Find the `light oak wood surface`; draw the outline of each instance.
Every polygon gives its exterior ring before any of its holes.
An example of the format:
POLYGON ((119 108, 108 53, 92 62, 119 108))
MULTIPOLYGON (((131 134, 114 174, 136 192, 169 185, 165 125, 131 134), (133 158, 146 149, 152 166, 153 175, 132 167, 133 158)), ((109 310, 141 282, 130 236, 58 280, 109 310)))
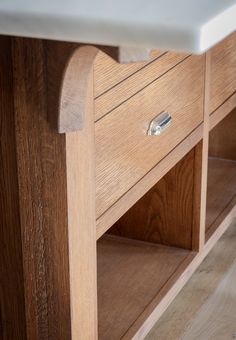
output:
POLYGON ((83 46, 78 44, 30 39, 1 37, 0 68, 0 171, 1 274, 3 278, 1 285, 0 337, 4 340, 14 339, 31 340, 92 340, 99 339, 139 340, 144 338, 236 216, 235 137, 235 33, 227 40, 202 56, 191 56, 169 52, 154 51, 150 62, 125 65, 118 65, 119 49, 102 46, 83 46), (152 119, 165 109, 173 116, 173 124, 160 136, 147 136, 146 132, 152 119), (109 231, 123 236, 103 235, 117 221, 119 222, 109 231))
POLYGON ((153 327, 155 323, 161 316, 177 295, 181 290, 186 283, 209 252, 222 236, 227 229, 230 225, 236 218, 236 202, 235 200, 230 209, 224 216, 217 221, 217 227, 207 240, 205 244, 197 255, 192 257, 189 262, 185 263, 176 274, 176 278, 167 283, 167 285, 163 287, 162 293, 159 299, 154 299, 152 303, 148 306, 143 314, 132 326, 124 338, 126 340, 130 339, 136 330, 136 333, 133 339, 142 339, 148 334, 149 330, 153 327))
POLYGON ((211 130, 210 134, 209 145, 209 156, 216 157, 236 161, 236 110, 234 107, 234 110, 228 114, 228 116, 223 119, 215 128, 211 130))
POLYGON ((166 53, 162 51, 157 50, 153 50, 150 54, 150 61, 136 62, 125 64, 121 64, 114 60, 115 59, 110 57, 105 53, 100 50, 94 62, 94 94, 95 98, 101 95, 108 90, 124 80, 144 67, 145 67, 153 61, 166 53))
POLYGON ((210 131, 209 144, 209 156, 208 181, 207 206, 206 223, 206 233, 208 236, 214 231, 215 222, 220 214, 224 212, 225 210, 231 203, 236 196, 236 140, 235 136, 236 128, 236 123, 235 121, 236 113, 235 109, 230 113, 210 131))
MULTIPOLYGON (((124 214, 150 189, 169 171, 195 146, 199 143, 203 136, 203 124, 202 124, 197 128, 182 142, 178 145, 162 160, 141 179, 136 185, 129 189, 125 195, 124 195, 113 205, 103 214, 97 219, 97 239, 99 239, 120 217, 124 214)), ((199 171, 200 165, 197 161, 196 163, 198 167, 197 171, 199 171)), ((196 174, 196 181, 199 180, 196 174)), ((196 209, 200 208, 197 204, 196 209)), ((195 148, 196 155, 198 153, 195 148)))
POLYGON ((209 132, 210 100, 211 78, 211 51, 208 51, 205 55, 205 62, 204 85, 204 112, 203 131, 203 135, 201 155, 201 173, 197 175, 201 176, 200 197, 200 203, 199 201, 200 207, 199 212, 200 218, 199 233, 198 238, 199 250, 201 253, 201 250, 205 244, 205 237, 206 215, 206 206, 207 194, 208 166, 209 132))
POLYGON ((85 87, 84 94, 84 112, 83 127, 82 131, 72 132, 66 134, 66 158, 67 180, 68 220, 68 230, 70 281, 71 323, 71 327, 72 339, 81 340, 85 339, 92 340, 97 340, 97 279, 96 256, 96 237, 95 214, 95 176, 94 151, 95 147, 94 136, 93 93, 93 65, 97 52, 94 47, 79 47, 74 53, 66 68, 73 68, 74 58, 77 58, 83 66, 83 73, 80 74, 80 87, 85 87), (83 195, 86 191, 86 199, 83 195))
POLYGON ((220 214, 229 204, 233 199, 236 195, 236 162, 223 159, 215 158, 209 158, 208 183, 207 205, 206 224, 206 232, 210 229, 212 225, 220 214))
POLYGON ((155 82, 95 124, 96 152, 96 216, 98 217, 113 204, 131 187, 139 180, 181 141, 188 134, 202 122, 203 114, 204 58, 200 56, 189 58, 155 82), (160 136, 147 136, 147 131, 151 120, 163 110, 167 111, 172 115, 173 121, 172 125, 160 136))
MULTIPOLYGON (((193 215, 194 203, 194 184, 199 187, 200 183, 194 183, 195 171, 195 149, 193 149, 180 161, 155 185, 123 216, 118 220, 108 232, 120 236, 135 239, 187 249, 192 249, 193 237, 194 232, 193 229, 194 219, 193 215)), ((200 167, 198 162, 197 167, 200 167)))
POLYGON ((144 310, 147 304, 149 304, 172 275, 178 268, 181 263, 188 256, 189 252, 181 249, 173 248, 137 241, 125 239, 113 236, 105 236, 98 241, 98 301, 99 323, 99 338, 106 340, 123 338, 123 337, 130 326, 144 310))
POLYGON ((236 76, 235 78, 236 70, 236 33, 233 33, 227 38, 216 46, 211 50, 211 67, 210 65, 211 78, 210 85, 211 83, 210 104, 210 112, 214 111, 236 91, 236 76))
POLYGON ((119 83, 108 91, 107 91, 102 95, 96 98, 95 99, 95 121, 99 120, 105 115, 125 101, 132 97, 136 93, 163 75, 169 70, 177 65, 188 56, 185 54, 181 54, 172 52, 168 52, 159 58, 148 64, 137 72, 130 76, 126 80, 119 83))
POLYGON ((232 111, 235 109, 236 105, 236 93, 233 94, 233 95, 229 97, 229 99, 222 104, 219 108, 210 115, 210 125, 209 129, 211 130, 232 111))

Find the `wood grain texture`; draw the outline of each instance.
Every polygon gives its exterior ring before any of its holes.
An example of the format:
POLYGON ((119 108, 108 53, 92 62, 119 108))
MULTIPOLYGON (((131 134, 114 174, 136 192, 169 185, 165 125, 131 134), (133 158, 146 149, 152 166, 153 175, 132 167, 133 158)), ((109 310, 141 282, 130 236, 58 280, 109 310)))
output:
MULTIPOLYGON (((199 143, 203 136, 203 124, 202 124, 197 128, 183 141, 178 145, 162 160, 141 179, 136 185, 129 189, 125 195, 124 195, 113 205, 103 214, 97 219, 97 240, 124 214, 150 189, 173 167, 196 145, 199 143)), ((198 175, 201 167, 197 160, 195 163, 197 168, 196 170, 198 175)), ((196 207, 195 215, 199 216, 197 211, 199 208, 197 201, 194 211, 196 207)), ((196 184, 199 179, 196 175, 196 184)), ((200 145, 197 149, 202 149, 200 145)), ((198 196, 196 192, 196 202, 198 196)), ((198 155, 199 155, 199 152, 195 151, 198 155)), ((197 224, 197 217, 196 222, 197 224)))
POLYGON ((236 161, 236 108, 231 113, 222 120, 215 128, 211 130, 209 141, 209 156, 227 159, 236 161))
POLYGON ((13 40, 14 88, 14 100, 16 125, 15 129, 16 135, 18 173, 20 217, 22 241, 27 333, 27 339, 31 340, 42 339, 69 339, 71 335, 70 328, 69 272, 68 253, 66 181, 65 150, 65 137, 56 133, 50 129, 47 120, 47 107, 45 61, 44 47, 43 42, 38 40, 17 38, 13 40))
POLYGON ((202 155, 201 174, 200 207, 200 222, 198 240, 198 249, 200 252, 205 243, 206 214, 207 187, 208 173, 208 161, 209 139, 209 127, 210 105, 210 100, 211 78, 211 51, 208 51, 205 55, 205 70, 204 85, 205 83, 204 90, 204 111, 203 132, 202 150, 201 151, 202 155))
POLYGON ((208 180, 207 203, 206 228, 207 233, 212 226, 212 225, 218 217, 230 203, 236 195, 236 162, 222 159, 214 158, 209 158, 208 180))
POLYGON ((74 46, 32 39, 9 38, 2 41, 7 51, 0 55, 3 67, 1 81, 1 189, 1 225, 4 229, 1 241, 6 242, 1 273, 5 274, 6 281, 1 286, 1 332, 5 339, 49 340, 87 339, 95 340, 97 335, 96 292, 96 241, 95 218, 95 193, 94 153, 93 78, 94 47, 81 47, 81 60, 86 57, 86 62, 90 61, 87 72, 89 80, 87 84, 84 126, 83 132, 66 135, 61 135, 48 124, 48 117, 55 107, 52 101, 48 99, 47 94, 50 87, 49 76, 57 74, 52 83, 55 84, 55 94, 60 87, 57 81, 61 81, 68 57, 74 50, 74 46), (61 46, 65 53, 63 58, 53 58, 62 53, 61 46), (12 215, 10 209, 16 212, 12 215))
POLYGON ((211 64, 210 68, 211 78, 211 83, 210 106, 210 112, 213 112, 215 110, 236 91, 236 76, 235 78, 236 70, 236 33, 230 34, 230 36, 211 49, 211 64))
POLYGON ((193 176, 193 191, 192 214, 192 240, 191 249, 195 251, 199 251, 202 247, 204 242, 205 230, 202 225, 202 213, 201 209, 202 199, 202 178, 203 156, 203 140, 201 140, 194 149, 194 153, 193 176))
MULTIPOLYGON (((130 76, 141 69, 149 64, 151 62, 138 62, 126 64, 120 64, 114 60, 115 59, 110 57, 105 53, 100 50, 94 63, 94 94, 95 98, 101 95, 108 90, 119 83, 123 81, 130 76)), ((157 50, 152 50, 150 56, 152 61, 159 57, 165 53, 157 50)))
POLYGON ((210 115, 210 124, 209 129, 211 130, 233 110, 236 106, 236 93, 235 93, 216 110, 210 115))
POLYGON ((150 189, 148 193, 139 200, 125 215, 121 217, 109 231, 110 233, 129 238, 188 249, 192 249, 193 220, 194 194, 195 150, 193 149, 180 161, 155 185, 150 189))
POLYGON ((160 293, 146 308, 136 321, 132 325, 123 338, 123 340, 127 340, 131 338, 135 340, 143 339, 148 333, 155 323, 161 316, 186 283, 203 260, 230 225, 236 219, 236 200, 234 203, 224 216, 217 221, 217 227, 198 253, 190 255, 182 264, 173 276, 162 289, 160 293))
MULTIPOLYGON (((84 339, 93 340, 97 338, 96 285, 96 251, 94 150, 93 63, 98 48, 87 47, 96 52, 83 55, 88 66, 84 106, 84 130, 60 136, 48 123, 49 116, 55 124, 58 115, 59 97, 65 66, 78 45, 32 39, 12 38, 1 38, 0 67, 1 72, 0 87, 0 132, 0 163, 1 177, 0 182, 1 264, 1 274, 5 278, 1 284, 1 306, 0 335, 3 339, 52 340, 84 339)), ((178 238, 178 245, 196 249, 201 245, 198 253, 130 240, 112 241, 105 239, 99 240, 98 245, 105 241, 101 249, 98 294, 100 302, 106 301, 99 313, 99 327, 102 337, 109 339, 115 335, 124 339, 142 339, 167 307, 227 227, 228 222, 235 216, 235 195, 219 212, 206 235, 207 243, 203 246, 203 223, 205 216, 205 199, 209 120, 209 96, 205 96, 204 139, 190 154, 187 164, 176 172, 180 163, 161 182, 161 201, 170 203, 171 216, 176 209, 180 216, 176 218, 177 230, 173 233, 173 223, 169 223, 165 202, 164 207, 163 227, 158 242, 162 239, 169 245, 178 238), (178 197, 185 197, 187 203, 179 208, 178 197), (182 239, 174 234, 184 226, 184 235, 182 239), (191 223, 191 228, 185 228, 181 215, 191 223), (114 308, 114 290, 117 295, 118 310, 114 308), (114 332, 106 323, 118 324, 114 332), (199 233, 199 209, 201 216, 201 225, 199 233), (198 175, 203 168, 203 178, 198 175), (169 250, 163 256, 162 249, 169 250), (183 188, 183 177, 187 179, 183 188), (174 188, 182 193, 178 196, 174 188), (199 197, 202 192, 200 209, 199 197), (201 181, 201 191, 197 190, 201 181)), ((133 204, 196 144, 202 136, 203 105, 204 57, 190 57, 113 111, 95 123, 98 148, 97 169, 98 187, 106 190, 105 195, 97 195, 98 217, 105 216, 105 223, 99 231, 101 235, 111 222, 120 217, 128 206, 133 204), (150 120, 162 109, 170 110, 174 117, 173 129, 167 130, 157 142, 150 139, 147 144, 145 132, 150 120), (105 214, 111 206, 118 211, 111 218, 105 214), (124 205, 127 193, 132 194, 125 209, 124 205), (184 144, 180 142, 189 135, 184 144), (172 156, 164 159, 167 153, 172 156), (121 204, 117 206, 118 198, 121 204)), ((205 93, 209 93, 209 73, 212 69, 207 67, 205 93)), ((228 137, 232 156, 235 141, 233 133, 228 137)), ((144 228, 146 241, 155 240, 155 233, 149 237, 144 228)), ((138 232, 143 232, 139 218, 135 223, 140 227, 138 232)), ((108 49, 113 56, 118 50, 108 49)), ((234 126, 234 116, 228 126, 234 126)), ((208 52, 207 63, 211 59, 208 52)), ((212 198, 217 195, 212 190, 212 198)), ((80 51, 87 51, 85 46, 80 51)))
POLYGON ((46 61, 48 77, 47 80, 47 89, 49 106, 48 111, 48 117, 52 127, 61 133, 81 130, 83 126, 84 113, 86 104, 85 101, 88 81, 87 77, 88 75, 86 71, 90 64, 90 60, 93 50, 93 60, 95 64, 96 55, 100 53, 113 63, 119 65, 117 61, 119 57, 119 49, 115 47, 101 46, 95 46, 73 43, 67 43, 56 41, 45 41, 46 51, 46 61), (80 58, 81 54, 81 48, 82 46, 86 55, 87 48, 91 53, 87 55, 89 58, 80 58))
POLYGON ((203 112, 204 58, 200 56, 189 58, 155 82, 140 92, 125 103, 95 124, 96 150, 96 214, 97 218, 113 204, 138 181, 192 131, 203 121, 203 112), (173 123, 161 136, 147 136, 146 133, 151 120, 163 110, 169 111, 173 118, 173 123))
POLYGON ((209 158, 208 180, 207 203, 206 228, 206 233, 208 238, 217 226, 215 222, 220 215, 224 212, 228 205, 230 205, 236 194, 236 137, 235 139, 236 125, 235 119, 236 113, 235 109, 229 114, 212 129, 210 133, 209 144, 209 152, 210 160, 209 158))
POLYGON ((206 237, 205 237, 207 242, 216 234, 217 234, 221 228, 223 224, 226 231, 227 227, 228 226, 235 220, 236 216, 236 197, 234 197, 229 203, 229 204, 224 207, 222 211, 218 215, 214 222, 212 223, 210 229, 209 227, 206 233, 206 237))
POLYGON ((11 59, 11 38, 0 37, 0 133, 0 278, 0 338, 3 340, 15 339, 20 340, 26 340, 26 334, 25 303, 23 265, 21 243, 21 231, 19 203, 17 172, 16 143, 14 132, 15 124, 13 93, 13 73, 11 59))
POLYGON ((150 84, 159 77, 163 75, 170 69, 174 67, 188 56, 185 54, 181 54, 169 52, 159 58, 148 64, 137 72, 123 81, 114 86, 109 90, 95 99, 95 121, 99 120, 102 117, 125 101, 132 97, 136 93, 142 89, 146 86, 150 84))
POLYGON ((98 241, 98 300, 99 322, 99 339, 106 340, 115 339, 122 339, 132 323, 136 320, 146 307, 158 293, 163 286, 186 258, 190 252, 184 250, 173 248, 155 245, 144 242, 135 241, 111 236, 106 236, 98 241))
MULTIPOLYGON (((63 133, 78 131, 83 129, 86 112, 86 102, 88 89, 90 85, 90 72, 87 70, 91 68, 98 52, 97 47, 88 46, 84 46, 78 48, 72 53, 64 72, 64 74, 61 86, 59 109, 58 126, 58 132, 63 133)), ((93 93, 91 93, 91 100, 93 100, 93 93)))
POLYGON ((85 76, 85 82, 81 78, 82 85, 86 86, 84 102, 84 126, 82 131, 66 134, 66 154, 67 176, 68 216, 69 248, 70 278, 70 284, 72 339, 79 340, 97 340, 97 279, 96 256, 96 237, 95 214, 95 168, 94 163, 95 159, 94 152, 94 124, 93 101, 93 65, 97 52, 94 47, 82 47, 74 53, 84 67, 83 73, 85 76))

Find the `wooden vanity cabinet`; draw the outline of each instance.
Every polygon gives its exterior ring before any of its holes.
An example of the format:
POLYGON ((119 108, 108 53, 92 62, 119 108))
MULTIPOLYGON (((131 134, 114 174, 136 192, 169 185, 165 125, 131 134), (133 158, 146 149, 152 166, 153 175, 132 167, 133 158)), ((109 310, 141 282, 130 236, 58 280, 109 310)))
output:
POLYGON ((0 180, 1 269, 2 284, 0 335, 3 339, 42 340, 118 340, 143 339, 224 232, 236 214, 235 162, 236 158, 236 81, 235 33, 201 56, 154 50, 149 61, 123 65, 116 62, 117 49, 113 47, 90 46, 37 39, 1 37, 0 62, 0 123, 1 128, 0 151, 0 180))
POLYGON ((197 57, 193 56, 188 58, 130 98, 104 117, 95 123, 96 174, 96 214, 98 218, 143 177, 162 159, 203 122, 203 101, 204 79, 204 57, 197 57), (157 136, 147 136, 148 131, 151 121, 160 115, 164 110, 170 114, 171 124, 164 132, 157 136))

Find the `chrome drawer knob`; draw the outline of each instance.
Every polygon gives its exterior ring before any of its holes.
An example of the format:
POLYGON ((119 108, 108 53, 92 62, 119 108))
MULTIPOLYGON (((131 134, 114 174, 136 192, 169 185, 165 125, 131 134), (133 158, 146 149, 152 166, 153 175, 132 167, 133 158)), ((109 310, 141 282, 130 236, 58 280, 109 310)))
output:
POLYGON ((156 117, 152 120, 149 126, 149 128, 147 132, 147 135, 160 135, 166 128, 170 126, 172 122, 172 118, 170 114, 167 112, 162 112, 156 117))

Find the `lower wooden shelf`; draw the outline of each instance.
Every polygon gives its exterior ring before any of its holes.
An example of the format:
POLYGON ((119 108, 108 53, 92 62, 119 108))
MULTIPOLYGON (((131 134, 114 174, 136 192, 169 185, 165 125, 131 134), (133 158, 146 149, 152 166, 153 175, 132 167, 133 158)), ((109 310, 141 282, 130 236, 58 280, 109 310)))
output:
POLYGON ((98 242, 98 313, 99 339, 106 340, 114 340, 123 338, 128 330, 145 310, 148 305, 155 299, 166 284, 179 269, 181 265, 186 261, 192 252, 187 250, 123 238, 111 235, 104 235, 98 242))
MULTIPOLYGON (((223 120, 219 121, 210 132, 209 139, 209 151, 208 174, 207 201, 206 218, 206 240, 208 240, 222 222, 230 213, 232 209, 234 209, 236 198, 236 137, 235 133, 236 129, 236 109, 234 109, 225 116, 223 120)), ((213 116, 214 119, 215 114, 213 116)))
MULTIPOLYGON (((208 182, 207 208, 206 221, 206 233, 209 233, 210 230, 215 223, 214 223, 219 216, 224 211, 234 198, 236 195, 236 161, 234 161, 209 157, 208 182)), ((210 231, 214 233, 214 230, 210 231)))
POLYGON ((209 151, 206 219, 206 240, 203 245, 199 240, 200 228, 205 229, 201 225, 199 210, 201 197, 200 193, 202 169, 202 142, 197 144, 160 179, 114 224, 110 228, 97 242, 98 320, 98 328, 99 340, 138 340, 143 339, 150 329, 162 314, 227 228, 236 215, 236 157, 235 148, 236 110, 234 110, 212 128, 209 138, 209 151))

